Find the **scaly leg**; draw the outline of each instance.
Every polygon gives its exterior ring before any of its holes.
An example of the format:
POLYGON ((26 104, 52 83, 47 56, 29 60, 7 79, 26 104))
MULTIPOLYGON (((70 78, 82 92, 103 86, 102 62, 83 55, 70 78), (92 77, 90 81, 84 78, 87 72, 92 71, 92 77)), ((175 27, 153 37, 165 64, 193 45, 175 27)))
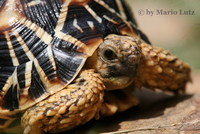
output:
POLYGON ((102 82, 100 75, 96 73, 92 70, 86 70, 81 72, 80 76, 71 84, 61 91, 60 91, 41 102, 30 108, 26 111, 22 118, 22 124, 24 128, 24 134, 40 134, 46 132, 56 132, 65 130, 70 129, 81 124, 83 124, 95 117, 98 118, 99 114, 99 111, 101 108, 103 100, 104 88, 105 88, 102 82))
POLYGON ((184 92, 187 81, 191 81, 191 77, 190 74, 191 70, 189 66, 185 63, 177 58, 177 57, 165 50, 160 48, 154 47, 144 43, 141 44, 142 52, 142 57, 141 62, 138 68, 138 74, 134 81, 134 85, 138 87, 144 86, 145 87, 153 89, 157 89, 155 88, 171 91, 176 93, 183 92, 184 92))

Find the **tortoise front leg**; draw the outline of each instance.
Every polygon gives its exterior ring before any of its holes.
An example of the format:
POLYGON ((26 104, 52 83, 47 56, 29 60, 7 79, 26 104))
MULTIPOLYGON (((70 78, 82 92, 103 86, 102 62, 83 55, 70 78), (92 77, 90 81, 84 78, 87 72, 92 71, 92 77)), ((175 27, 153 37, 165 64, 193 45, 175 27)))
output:
POLYGON ((64 89, 60 91, 34 106, 28 109, 25 113, 22 118, 22 124, 24 128, 24 134, 40 134, 46 132, 55 132, 70 129, 74 127, 87 122, 94 117, 98 118, 98 114, 102 104, 104 91, 103 93, 104 87, 101 77, 92 70, 87 70, 81 72, 80 76, 71 84, 64 89))
POLYGON ((121 112, 125 111, 130 108, 137 105, 139 102, 137 98, 136 98, 134 94, 132 86, 122 90, 106 91, 105 90, 104 100, 103 104, 101 108, 101 116, 110 116, 115 114, 121 112))
POLYGON ((155 88, 172 91, 176 93, 180 92, 184 92, 185 88, 187 82, 191 80, 191 78, 190 74, 191 70, 189 66, 185 63, 172 54, 165 50, 157 47, 154 47, 144 43, 141 44, 142 56, 141 63, 140 63, 137 76, 134 81, 134 85, 138 87, 144 86, 145 87, 153 89, 157 89, 155 88))

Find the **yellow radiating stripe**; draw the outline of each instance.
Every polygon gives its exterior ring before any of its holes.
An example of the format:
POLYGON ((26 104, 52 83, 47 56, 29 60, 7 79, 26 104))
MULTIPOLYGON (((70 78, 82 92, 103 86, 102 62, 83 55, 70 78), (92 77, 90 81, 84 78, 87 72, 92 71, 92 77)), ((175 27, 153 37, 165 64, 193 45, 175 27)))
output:
MULTIPOLYGON (((22 48, 26 54, 30 61, 33 61, 35 58, 33 54, 29 49, 19 34, 15 31, 13 31, 13 32, 17 38, 18 41, 22 48)), ((53 66, 54 70, 56 70, 56 67, 52 51, 51 46, 49 46, 45 49, 47 49, 48 56, 50 61, 53 66)))
POLYGON ((119 17, 119 14, 112 8, 108 5, 102 0, 93 0, 102 6, 107 9, 111 12, 117 14, 119 17))
POLYGON ((102 18, 97 15, 88 5, 86 5, 84 6, 87 11, 100 23, 102 23, 102 18))
POLYGON ((70 43, 71 43, 73 44, 84 51, 82 52, 88 55, 90 55, 90 51, 85 43, 82 42, 70 35, 68 35, 62 32, 57 32, 55 36, 58 37, 58 38, 70 43))
POLYGON ((62 29, 64 25, 64 23, 67 17, 68 11, 68 6, 71 1, 70 0, 66 0, 63 4, 61 10, 60 9, 60 14, 58 20, 55 30, 55 32, 60 32, 62 29))
MULTIPOLYGON (((33 64, 31 63, 34 62, 36 69, 39 75, 41 80, 45 86, 47 90, 48 89, 52 86, 49 81, 48 78, 43 70, 39 64, 38 61, 25 43, 20 35, 15 31, 13 31, 13 32, 17 38, 17 39, 21 46, 24 51, 31 62, 27 62, 26 67, 26 72, 25 77, 26 77, 25 79, 29 80, 30 76, 31 78, 31 73, 30 68, 27 68, 30 66, 32 70, 32 66, 29 64, 33 64)), ((53 56, 52 50, 50 45, 46 48, 47 50, 48 57, 50 61, 53 66, 54 70, 56 70, 56 67, 55 62, 53 56)), ((26 87, 30 87, 30 82, 28 81, 26 81, 26 87)), ((28 92, 29 91, 25 91, 24 94, 27 94, 28 92)))
POLYGON ((122 4, 120 0, 115 0, 119 9, 121 15, 123 19, 127 20, 127 17, 124 11, 123 5, 122 4))
POLYGON ((91 21, 87 21, 88 24, 92 31, 93 29, 94 31, 95 26, 94 28, 94 23, 91 21))
POLYGON ((10 55, 12 59, 13 64, 14 66, 18 66, 19 64, 19 62, 14 50, 13 46, 12 45, 12 41, 11 43, 10 37, 8 33, 5 33, 5 38, 6 36, 7 43, 9 50, 10 55))
POLYGON ((28 7, 34 6, 45 3, 41 1, 32 1, 28 3, 27 4, 28 7))
POLYGON ((47 53, 49 58, 49 62, 50 61, 52 66, 53 66, 54 71, 56 71, 56 64, 54 58, 53 51, 52 53, 52 48, 53 47, 49 46, 45 49, 47 49, 47 53))
POLYGON ((102 6, 111 12, 115 14, 120 18, 123 18, 122 20, 125 22, 123 23, 125 23, 132 29, 130 25, 123 17, 112 8, 103 1, 101 0, 93 0, 95 1, 102 6))
POLYGON ((103 15, 103 19, 104 18, 109 21, 113 23, 114 24, 119 24, 119 23, 109 17, 105 15, 103 15))
POLYGON ((12 74, 7 80, 3 88, 2 87, 2 91, 0 92, 2 96, 4 96, 13 83, 13 81, 12 74))
POLYGON ((10 89, 12 85, 13 87, 17 85, 17 89, 19 90, 19 84, 17 76, 17 67, 15 67, 15 69, 11 76, 7 77, 9 78, 7 79, 5 84, 4 87, 3 86, 1 93, 0 91, 1 95, 2 96, 6 95, 6 92, 7 94, 9 87, 10 89))
POLYGON ((78 24, 77 18, 75 18, 73 22, 73 26, 79 30, 81 32, 83 32, 83 30, 78 24))
POLYGON ((26 54, 30 61, 33 61, 35 58, 33 54, 29 49, 21 37, 18 33, 19 32, 14 31, 13 32, 15 35, 17 39, 17 40, 21 46, 23 50, 26 54))
POLYGON ((21 21, 22 24, 26 26, 30 29, 35 32, 35 33, 45 44, 50 45, 51 41, 52 41, 53 37, 49 34, 42 28, 40 27, 36 24, 28 20, 24 21, 21 21))
POLYGON ((40 77, 40 79, 43 83, 45 86, 46 87, 48 87, 50 83, 49 82, 47 77, 43 70, 39 64, 37 59, 35 59, 34 62, 34 64, 38 73, 40 77))
MULTIPOLYGON (((122 18, 122 20, 128 27, 130 31, 128 34, 130 34, 132 36, 136 36, 136 34, 135 34, 133 29, 129 22, 125 19, 112 8, 103 1, 101 0, 93 0, 95 1, 100 4, 100 5, 104 7, 111 12, 116 14, 119 18, 122 18)), ((122 34, 127 34, 127 31, 123 29, 121 30, 122 34)))
MULTIPOLYGON (((48 56, 50 61, 53 66, 54 70, 56 70, 55 60, 54 60, 52 51, 51 46, 51 42, 53 38, 50 34, 48 34, 45 30, 41 28, 37 25, 36 24, 26 20, 27 21, 21 22, 24 24, 28 27, 35 32, 35 33, 44 43, 48 45, 47 50, 48 56)), ((13 32, 16 36, 18 41, 21 45, 23 49, 30 61, 33 61, 35 58, 33 54, 29 49, 21 37, 18 33, 19 32, 14 31, 13 32)))
MULTIPOLYGON (((96 2, 105 8, 112 13, 116 14, 120 19, 122 17, 119 13, 115 11, 116 10, 110 7, 110 6, 103 1, 101 0, 95 0, 96 2)), ((105 15, 103 17, 109 21, 115 24, 117 24, 119 23, 105 15)))
POLYGON ((23 90, 23 94, 26 95, 28 95, 28 90, 31 85, 32 71, 33 65, 33 61, 29 61, 31 62, 27 62, 25 68, 25 89, 23 90))

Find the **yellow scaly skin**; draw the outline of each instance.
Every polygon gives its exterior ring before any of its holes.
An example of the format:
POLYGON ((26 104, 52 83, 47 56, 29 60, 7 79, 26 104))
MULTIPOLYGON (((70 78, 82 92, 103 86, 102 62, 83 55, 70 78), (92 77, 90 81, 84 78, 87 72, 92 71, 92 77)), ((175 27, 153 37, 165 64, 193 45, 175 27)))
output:
POLYGON ((78 78, 71 84, 64 89, 51 96, 43 101, 40 102, 26 111, 22 118, 22 124, 25 129, 23 134, 41 134, 45 132, 50 132, 59 131, 65 128, 69 129, 79 125, 87 122, 94 117, 99 118, 99 110, 102 105, 103 100, 103 96, 105 87, 99 74, 95 73, 94 74, 94 70, 86 70, 81 72, 78 78))

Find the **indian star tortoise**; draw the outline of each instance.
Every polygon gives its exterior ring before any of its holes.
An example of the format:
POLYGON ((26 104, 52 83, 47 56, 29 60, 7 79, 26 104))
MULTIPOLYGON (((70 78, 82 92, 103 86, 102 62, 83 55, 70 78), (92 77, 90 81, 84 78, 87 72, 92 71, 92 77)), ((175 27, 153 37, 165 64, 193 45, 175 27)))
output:
POLYGON ((8 127, 17 118, 21 117, 21 124, 24 129, 24 134, 41 134, 47 132, 57 132, 70 129, 87 122, 92 119, 110 115, 127 110, 129 108, 138 104, 138 101, 132 93, 134 87, 138 88, 145 87, 151 89, 160 89, 163 91, 170 91, 175 93, 184 92, 186 84, 190 79, 190 67, 168 51, 152 46, 147 37, 138 28, 131 11, 123 0, 0 0, 0 128, 3 129, 8 127), (117 94, 114 93, 110 90, 117 90, 117 94))

